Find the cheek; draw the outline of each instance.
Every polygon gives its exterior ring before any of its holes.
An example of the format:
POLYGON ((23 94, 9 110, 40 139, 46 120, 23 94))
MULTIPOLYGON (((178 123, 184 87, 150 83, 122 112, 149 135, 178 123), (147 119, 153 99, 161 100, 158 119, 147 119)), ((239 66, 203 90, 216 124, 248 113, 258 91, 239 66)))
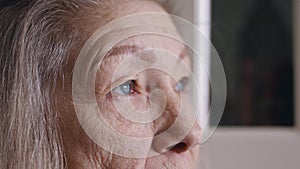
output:
POLYGON ((147 96, 139 95, 137 95, 130 98, 130 103, 129 103, 132 107, 135 111, 136 109, 136 113, 143 113, 149 109, 150 107, 149 100, 147 96))
POLYGON ((111 98, 110 99, 104 98, 102 98, 106 96, 101 97, 97 100, 102 115, 105 121, 108 126, 115 130, 115 131, 128 136, 140 138, 153 137, 154 133, 153 128, 151 123, 146 124, 134 122, 125 118, 122 112, 120 111, 125 111, 126 107, 129 106, 136 110, 137 111, 127 113, 140 113, 147 108, 147 104, 144 103, 146 102, 145 98, 137 97, 130 101, 118 101, 118 99, 113 102, 111 98), (126 104, 126 106, 123 105, 126 104))

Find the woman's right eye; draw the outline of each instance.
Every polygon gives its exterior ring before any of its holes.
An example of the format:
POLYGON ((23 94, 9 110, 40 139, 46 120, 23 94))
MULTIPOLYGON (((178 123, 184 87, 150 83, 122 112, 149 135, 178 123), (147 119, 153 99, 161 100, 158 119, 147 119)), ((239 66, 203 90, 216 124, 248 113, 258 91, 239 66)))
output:
POLYGON ((130 80, 126 82, 115 88, 111 91, 112 94, 125 95, 129 95, 135 93, 136 91, 135 92, 136 85, 134 80, 130 80))

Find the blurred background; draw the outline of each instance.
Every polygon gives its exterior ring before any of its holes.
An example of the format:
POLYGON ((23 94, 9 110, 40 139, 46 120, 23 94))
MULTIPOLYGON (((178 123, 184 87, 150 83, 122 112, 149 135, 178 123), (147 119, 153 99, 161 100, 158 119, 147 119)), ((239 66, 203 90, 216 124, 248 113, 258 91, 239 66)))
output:
MULTIPOLYGON (((171 13, 187 19, 196 24, 205 36, 210 39, 219 54, 225 70, 227 82, 227 99, 225 109, 219 124, 214 118, 214 112, 211 112, 211 126, 218 125, 217 129, 209 140, 201 145, 201 154, 199 160, 199 169, 298 169, 300 165, 300 52, 300 0, 189 0, 185 1, 179 0, 165 1, 165 3, 171 13)), ((200 105, 209 103, 210 97, 204 95, 200 105)), ((212 66, 215 61, 209 57, 212 66)))

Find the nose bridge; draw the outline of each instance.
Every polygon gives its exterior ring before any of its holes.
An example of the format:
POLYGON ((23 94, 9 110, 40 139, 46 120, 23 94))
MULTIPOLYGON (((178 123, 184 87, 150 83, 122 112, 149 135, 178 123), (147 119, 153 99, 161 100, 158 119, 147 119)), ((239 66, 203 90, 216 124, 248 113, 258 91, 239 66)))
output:
POLYGON ((151 90, 158 89, 156 88, 163 90, 170 89, 172 81, 172 77, 168 73, 163 71, 164 70, 154 69, 150 69, 146 71, 147 81, 147 87, 151 89, 151 90))
POLYGON ((158 123, 162 123, 158 126, 161 126, 160 127, 159 131, 163 131, 170 127, 176 120, 180 114, 182 118, 178 120, 184 120, 182 121, 183 122, 179 121, 181 123, 178 125, 183 125, 184 122, 190 121, 191 107, 190 103, 187 103, 187 101, 183 101, 182 94, 176 91, 175 88, 176 83, 174 79, 169 75, 166 73, 159 70, 151 70, 154 71, 149 73, 153 76, 149 78, 148 87, 147 91, 148 90, 153 91, 154 89, 158 89, 162 91, 164 93, 165 97, 166 106, 164 112, 160 118, 158 123))
POLYGON ((200 138, 201 130, 197 122, 196 115, 193 111, 189 102, 182 100, 181 95, 174 90, 172 86, 166 84, 159 87, 166 93, 167 104, 165 110, 161 117, 158 120, 158 128, 159 134, 154 137, 153 143, 153 147, 156 151, 161 153, 172 150, 173 151, 179 153, 186 151, 192 148, 196 145, 200 143, 200 138))
POLYGON ((172 82, 172 80, 170 77, 169 80, 164 83, 162 83, 159 87, 164 93, 166 97, 166 103, 165 112, 163 117, 166 118, 167 122, 166 125, 169 126, 176 120, 180 113, 182 108, 182 101, 181 94, 176 92, 172 82))

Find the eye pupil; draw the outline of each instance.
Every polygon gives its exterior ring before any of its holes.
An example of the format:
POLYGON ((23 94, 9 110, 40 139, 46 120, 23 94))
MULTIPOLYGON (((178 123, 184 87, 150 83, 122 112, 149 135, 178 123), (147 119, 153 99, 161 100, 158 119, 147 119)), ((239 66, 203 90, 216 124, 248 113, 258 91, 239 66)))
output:
POLYGON ((121 87, 121 91, 125 94, 130 94, 131 90, 131 86, 130 83, 127 83, 120 86, 121 87))

